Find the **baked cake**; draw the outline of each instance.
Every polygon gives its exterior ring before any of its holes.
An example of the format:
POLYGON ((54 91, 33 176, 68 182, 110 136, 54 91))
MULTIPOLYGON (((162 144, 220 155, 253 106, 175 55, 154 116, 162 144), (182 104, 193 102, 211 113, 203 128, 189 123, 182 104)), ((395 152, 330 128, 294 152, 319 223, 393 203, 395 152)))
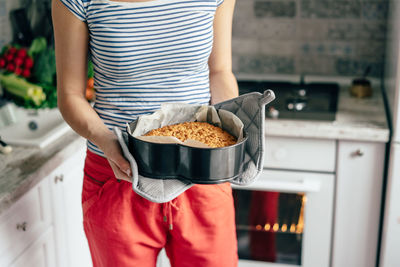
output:
POLYGON ((152 130, 145 134, 145 136, 173 136, 177 138, 183 142, 189 139, 199 141, 207 145, 212 148, 223 147, 232 145, 237 143, 236 138, 227 132, 220 128, 205 122, 185 122, 183 123, 175 124, 152 130))

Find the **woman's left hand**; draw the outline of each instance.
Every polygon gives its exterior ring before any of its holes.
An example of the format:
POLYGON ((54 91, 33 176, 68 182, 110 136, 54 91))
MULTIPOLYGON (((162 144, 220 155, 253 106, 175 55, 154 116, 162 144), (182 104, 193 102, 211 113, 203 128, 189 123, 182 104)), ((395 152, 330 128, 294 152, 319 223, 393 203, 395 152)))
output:
POLYGON ((104 153, 117 179, 132 182, 132 172, 129 161, 123 156, 121 147, 116 136, 112 133, 110 133, 105 140, 101 143, 100 148, 104 153))

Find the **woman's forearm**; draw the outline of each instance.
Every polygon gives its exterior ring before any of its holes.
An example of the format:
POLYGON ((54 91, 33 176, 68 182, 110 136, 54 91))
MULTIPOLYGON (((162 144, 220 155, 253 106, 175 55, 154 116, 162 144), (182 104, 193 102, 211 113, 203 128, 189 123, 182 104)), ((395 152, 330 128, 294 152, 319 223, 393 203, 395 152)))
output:
POLYGON ((220 71, 218 72, 210 73, 210 82, 211 100, 211 104, 215 104, 238 96, 238 86, 237 81, 235 77, 231 71, 220 71))
POLYGON ((71 127, 75 131, 80 135, 89 140, 95 144, 102 150, 104 145, 112 139, 116 138, 114 134, 108 129, 98 115, 84 97, 83 95, 73 94, 58 94, 58 106, 65 120, 71 127))

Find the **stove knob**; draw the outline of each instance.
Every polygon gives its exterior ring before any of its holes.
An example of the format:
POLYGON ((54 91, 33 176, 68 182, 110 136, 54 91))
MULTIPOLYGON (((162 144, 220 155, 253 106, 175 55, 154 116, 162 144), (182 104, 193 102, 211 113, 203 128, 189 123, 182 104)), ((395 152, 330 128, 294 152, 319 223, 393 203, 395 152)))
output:
POLYGON ((299 96, 304 97, 305 97, 307 93, 306 89, 300 89, 297 91, 299 96))
POLYGON ((300 111, 304 109, 306 105, 304 102, 300 102, 295 104, 295 109, 296 111, 300 111))

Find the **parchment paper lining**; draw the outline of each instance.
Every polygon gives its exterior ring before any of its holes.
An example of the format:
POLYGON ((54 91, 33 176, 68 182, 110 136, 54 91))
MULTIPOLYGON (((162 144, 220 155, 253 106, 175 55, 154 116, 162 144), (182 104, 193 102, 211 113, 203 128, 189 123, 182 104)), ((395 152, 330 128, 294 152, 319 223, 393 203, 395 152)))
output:
POLYGON ((207 122, 225 130, 237 138, 237 142, 241 142, 243 139, 243 132, 244 124, 236 115, 229 111, 225 110, 216 110, 214 106, 182 104, 162 104, 161 109, 149 115, 144 115, 140 116, 136 123, 127 125, 128 134, 145 141, 156 143, 177 143, 193 147, 200 147, 205 148, 209 146, 199 141, 189 139, 184 142, 172 136, 142 136, 148 132, 148 131, 170 125, 186 122, 192 122, 196 121, 201 122, 207 122))

